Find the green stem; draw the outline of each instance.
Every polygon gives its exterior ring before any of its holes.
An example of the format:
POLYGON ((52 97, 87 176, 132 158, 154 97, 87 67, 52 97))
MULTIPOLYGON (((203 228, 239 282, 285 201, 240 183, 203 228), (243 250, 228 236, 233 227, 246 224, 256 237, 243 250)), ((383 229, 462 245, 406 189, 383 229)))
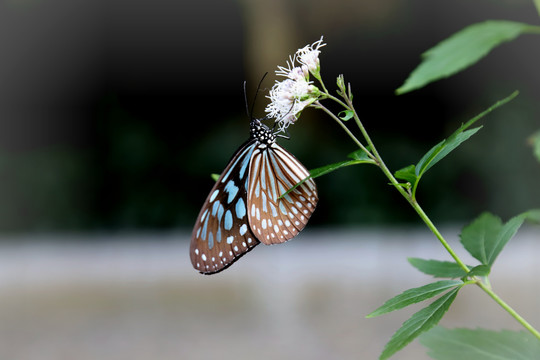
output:
POLYGON ((467 274, 470 270, 467 265, 461 260, 448 243, 421 207, 413 198, 407 199, 411 205, 426 225, 432 232, 436 236, 439 241, 460 267, 461 267, 467 274))
MULTIPOLYGON (((395 186, 398 191, 404 196, 423 221, 436 237, 446 250, 463 270, 467 273, 471 270, 468 267, 457 255, 427 215, 413 197, 407 194, 401 186, 395 186)), ((494 292, 492 291, 490 287, 479 281, 476 284, 524 327, 536 337, 540 340, 540 333, 494 292)), ((381 169, 394 185, 396 185, 397 181, 393 176, 384 163, 370 140, 366 139, 370 145, 373 152, 379 161, 381 169)))
POLYGON ((536 337, 540 340, 540 333, 523 318, 512 308, 487 286, 481 282, 477 282, 477 285, 514 318, 524 327, 536 337))
MULTIPOLYGON (((402 187, 385 164, 377 150, 369 135, 365 129, 356 112, 349 97, 347 95, 343 96, 347 104, 337 101, 353 112, 354 118, 356 123, 369 146, 377 164, 391 183, 404 197, 409 203, 447 251, 461 268, 467 273, 471 270, 468 267, 457 255, 418 203, 415 198, 402 187)), ((476 284, 485 292, 497 303, 523 326, 536 337, 540 340, 540 333, 495 293, 491 289, 488 285, 480 281, 476 281, 476 284)), ((355 142, 364 149, 354 135, 344 126, 343 122, 327 109, 318 103, 318 106, 326 112, 343 127, 355 142)), ((538 9, 540 10, 540 0, 535 0, 538 9)))
POLYGON ((423 221, 437 238, 443 246, 456 262, 465 272, 469 272, 469 268, 463 262, 453 250, 421 207, 411 195, 402 187, 383 161, 374 144, 358 116, 353 106, 352 102, 348 97, 344 97, 347 103, 348 108, 353 112, 355 121, 365 139, 374 155, 377 163, 385 175, 390 181, 393 186, 404 196, 423 221))
POLYGON ((346 109, 349 110, 353 111, 347 104, 343 102, 338 98, 331 95, 332 94, 325 93, 324 95, 325 97, 330 99, 336 102, 346 109))
POLYGON ((320 73, 318 76, 314 76, 319 82, 321 85, 323 89, 323 92, 328 95, 329 95, 329 92, 326 87, 323 81, 322 80, 322 76, 321 78, 320 73))
POLYGON ((341 119, 340 119, 335 115, 328 109, 322 105, 319 101, 314 101, 313 106, 324 111, 325 112, 333 119, 337 122, 348 135, 363 151, 367 153, 369 157, 370 157, 376 162, 377 162, 376 158, 372 155, 358 139, 352 133, 345 125, 341 119))
MULTIPOLYGON (((368 141, 373 152, 379 161, 380 167, 383 172, 400 193, 404 196, 423 221, 436 237, 446 250, 463 270, 467 273, 471 270, 468 267, 457 255, 421 207, 401 186, 397 185, 397 181, 382 160, 366 132, 365 136, 367 136, 366 141, 368 141)), ((540 333, 510 306, 499 297, 496 293, 492 291, 490 287, 479 281, 475 283, 506 311, 524 327, 536 337, 540 340, 540 333)))

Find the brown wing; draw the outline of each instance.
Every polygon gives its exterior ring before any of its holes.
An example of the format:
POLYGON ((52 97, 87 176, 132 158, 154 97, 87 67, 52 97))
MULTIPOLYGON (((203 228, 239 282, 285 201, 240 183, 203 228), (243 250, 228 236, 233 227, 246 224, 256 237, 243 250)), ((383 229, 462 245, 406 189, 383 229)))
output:
POLYGON ((190 247, 190 256, 193 267, 204 274, 212 274, 224 270, 246 253, 255 247, 259 242, 249 227, 247 209, 247 184, 249 180, 249 166, 251 158, 256 146, 255 142, 251 141, 242 146, 235 154, 211 190, 200 212, 193 229, 190 247))
POLYGON ((252 158, 250 169, 250 176, 247 200, 247 206, 250 228, 259 241, 267 245, 281 243, 289 240, 296 236, 305 226, 314 211, 318 201, 317 189, 313 179, 308 179, 294 190, 280 199, 279 197, 302 180, 309 176, 309 172, 295 157, 279 145, 275 143, 264 149, 255 149, 252 158))

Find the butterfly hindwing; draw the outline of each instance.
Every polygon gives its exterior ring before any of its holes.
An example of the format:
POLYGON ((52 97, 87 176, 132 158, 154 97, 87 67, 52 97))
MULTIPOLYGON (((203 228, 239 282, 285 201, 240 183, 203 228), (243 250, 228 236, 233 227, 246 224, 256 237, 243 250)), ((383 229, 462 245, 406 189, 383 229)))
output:
POLYGON ((205 274, 212 274, 224 270, 246 253, 255 247, 259 242, 252 232, 248 222, 247 205, 247 185, 249 178, 249 167, 251 158, 256 147, 256 142, 252 140, 245 144, 237 151, 228 165, 214 185, 207 198, 199 214, 192 233, 190 249, 190 257, 194 268, 205 274))
POLYGON ((255 149, 250 166, 250 179, 248 188, 247 207, 250 227, 258 240, 267 245, 281 243, 292 239, 304 228, 316 207, 318 198, 315 182, 310 178, 288 194, 280 198, 285 192, 310 175, 307 169, 291 154, 276 142, 264 149, 255 149))

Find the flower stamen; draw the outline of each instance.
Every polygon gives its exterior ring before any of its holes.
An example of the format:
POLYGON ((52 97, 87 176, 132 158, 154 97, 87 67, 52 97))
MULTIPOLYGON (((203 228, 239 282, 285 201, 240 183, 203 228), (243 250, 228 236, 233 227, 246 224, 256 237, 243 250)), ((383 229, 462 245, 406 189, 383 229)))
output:
POLYGON ((284 130, 298 119, 302 110, 317 100, 321 94, 320 90, 309 79, 310 73, 319 80, 320 65, 319 56, 320 52, 319 48, 325 46, 322 36, 321 39, 312 44, 297 50, 293 56, 290 56, 286 66, 278 66, 278 70, 276 70, 276 75, 286 77, 286 79, 281 81, 276 81, 269 94, 270 103, 265 110, 269 116, 275 118, 279 126, 280 130, 284 130))

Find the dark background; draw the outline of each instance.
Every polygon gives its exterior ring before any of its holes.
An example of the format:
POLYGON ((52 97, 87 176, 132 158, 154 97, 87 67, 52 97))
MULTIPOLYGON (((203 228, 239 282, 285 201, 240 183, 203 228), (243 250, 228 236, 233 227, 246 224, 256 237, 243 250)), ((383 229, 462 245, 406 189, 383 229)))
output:
MULTIPOLYGON (((248 122, 241 83, 248 81, 248 97, 252 99, 261 76, 269 71, 262 88, 266 92, 276 79, 273 73, 296 49, 326 36, 321 58, 323 78, 330 89, 335 89, 335 77, 342 73, 352 85, 357 110, 390 168, 394 170, 416 162, 427 150, 472 117, 518 88, 521 96, 481 121, 485 128, 428 173, 422 181, 418 198, 436 222, 464 223, 485 209, 506 218, 540 204, 540 165, 533 157, 526 138, 540 128, 540 44, 538 36, 527 35, 496 49, 479 64, 451 78, 406 95, 393 94, 419 62, 421 53, 465 26, 488 19, 506 19, 538 24, 538 15, 531 1, 422 1, 282 0, 278 1, 54 0, 10 0, 0 4, 0 231, 76 231, 190 228, 212 184, 210 173, 220 173, 235 150, 248 136, 248 122)), ((350 167, 317 180, 321 200, 311 226, 391 224, 416 223, 415 215, 374 167, 350 167)), ((309 109, 291 130, 291 141, 280 141, 310 169, 341 160, 356 147, 328 117, 309 109)), ((262 116, 267 99, 259 95, 254 114, 262 116)))

